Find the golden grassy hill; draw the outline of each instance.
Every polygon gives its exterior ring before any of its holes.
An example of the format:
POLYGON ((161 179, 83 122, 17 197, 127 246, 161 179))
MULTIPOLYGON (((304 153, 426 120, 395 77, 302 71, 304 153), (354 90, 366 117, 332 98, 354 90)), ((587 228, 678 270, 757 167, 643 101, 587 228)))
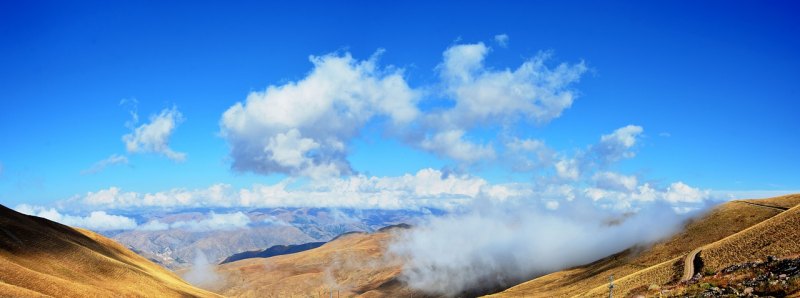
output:
POLYGON ((684 257, 696 248, 704 247, 699 256, 707 265, 703 267, 713 271, 723 266, 743 261, 762 258, 768 254, 780 256, 800 253, 800 244, 795 239, 800 239, 800 210, 798 206, 788 211, 781 210, 800 204, 800 195, 785 196, 761 200, 734 201, 721 204, 705 215, 687 223, 683 231, 665 240, 646 248, 632 248, 589 264, 549 274, 518 285, 490 297, 539 297, 608 296, 608 278, 613 274, 616 280, 615 293, 623 297, 630 291, 654 284, 661 285, 678 282, 682 274, 684 257))
POLYGON ((401 262, 387 258, 385 252, 393 234, 393 228, 385 231, 370 234, 362 233, 353 233, 344 235, 320 247, 298 253, 267 258, 255 258, 242 260, 217 266, 217 272, 225 281, 223 286, 216 291, 228 297, 285 297, 330 296, 329 291, 333 290, 333 297, 408 297, 412 294, 416 297, 422 296, 407 290, 397 278, 401 271, 401 262))
POLYGON ((117 243, 109 239, 90 231, 66 226, 41 218, 22 214, 0 205, 0 297, 201 297, 218 297, 218 295, 193 287, 171 272, 149 261, 117 243))

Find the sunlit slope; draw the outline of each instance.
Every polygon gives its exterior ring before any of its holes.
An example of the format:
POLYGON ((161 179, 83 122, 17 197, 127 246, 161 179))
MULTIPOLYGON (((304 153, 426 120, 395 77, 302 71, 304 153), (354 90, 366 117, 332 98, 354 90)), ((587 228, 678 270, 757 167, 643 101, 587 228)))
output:
POLYGON ((703 263, 703 267, 713 271, 717 271, 733 264, 756 260, 764 260, 768 256, 788 256, 800 253, 800 206, 796 206, 772 218, 731 236, 704 247, 700 254, 703 263))
POLYGON ((138 297, 216 297, 217 295, 191 286, 169 271, 147 260, 109 239, 90 231, 66 226, 41 218, 24 215, 0 205, 0 297, 118 297, 123 296, 138 297))
MULTIPOLYGON (((791 195, 782 197, 760 200, 748 200, 747 202, 760 204, 754 206, 764 209, 773 209, 773 205, 781 208, 794 207, 730 236, 701 247, 698 256, 702 262, 702 267, 694 269, 700 272, 715 272, 731 265, 754 261, 763 261, 769 256, 792 256, 800 253, 800 223, 800 206, 796 204, 798 195, 791 195)), ((683 269, 684 261, 679 258, 646 269, 624 277, 618 281, 615 291, 620 294, 636 293, 644 290, 649 285, 675 284, 683 269)), ((596 297, 607 297, 608 290, 601 285, 581 296, 596 297)), ((720 226, 731 222, 720 222, 720 226)), ((730 202, 734 203, 745 204, 742 202, 730 202)), ((748 214, 741 214, 742 218, 748 214)))
POLYGON ((232 297, 284 297, 329 296, 333 290, 333 297, 347 297, 408 297, 412 293, 396 279, 401 270, 401 264, 396 260, 389 259, 385 251, 392 238, 393 229, 371 234, 361 233, 346 234, 320 247, 298 253, 267 258, 259 258, 247 259, 224 264, 217 267, 217 272, 227 281, 219 293, 232 297))
MULTIPOLYGON (((621 294, 634 288, 654 284, 665 284, 680 278, 683 268, 683 258, 694 249, 711 244, 775 218, 784 211, 779 208, 771 208, 738 201, 734 201, 719 205, 703 216, 688 223, 681 232, 650 247, 644 248, 633 248, 586 265, 548 274, 513 287, 491 297, 514 297, 523 294, 530 297, 569 297, 586 294, 608 294, 607 284, 611 275, 615 276, 616 292, 621 294)), ((781 207, 797 205, 800 201, 800 194, 761 200, 747 200, 753 202, 781 207)), ((785 238, 785 233, 773 239, 779 242, 790 242, 792 238, 785 238)))

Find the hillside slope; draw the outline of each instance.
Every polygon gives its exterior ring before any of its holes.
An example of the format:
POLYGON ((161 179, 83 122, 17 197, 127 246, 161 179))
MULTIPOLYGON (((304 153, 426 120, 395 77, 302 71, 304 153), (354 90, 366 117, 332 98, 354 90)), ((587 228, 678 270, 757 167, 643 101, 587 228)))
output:
POLYGON ((171 272, 149 261, 111 240, 88 230, 72 228, 41 218, 22 214, 0 205, 0 297, 118 297, 122 296, 135 297, 218 297, 218 295, 193 287, 171 272))
POLYGON ((793 207, 800 203, 800 194, 762 200, 732 201, 718 206, 705 215, 688 223, 683 231, 670 238, 646 248, 632 248, 589 264, 549 274, 518 285, 490 297, 515 297, 521 295, 538 297, 608 296, 608 278, 613 274, 615 278, 615 294, 623 295, 633 290, 655 284, 660 285, 678 282, 683 272, 684 258, 695 249, 703 247, 716 247, 705 252, 701 249, 699 255, 701 259, 708 255, 708 268, 718 268, 723 265, 759 257, 762 253, 756 251, 763 247, 772 247, 765 252, 779 255, 791 252, 800 253, 791 237, 797 237, 800 229, 781 228, 789 222, 799 223, 800 219, 793 209, 789 213, 783 210, 789 207, 793 207), (769 239, 761 240, 752 233, 761 233, 769 239))
POLYGON ((331 291, 334 297, 407 297, 411 295, 421 297, 418 293, 414 293, 405 287, 397 278, 400 274, 402 265, 399 261, 388 258, 385 253, 387 247, 393 236, 393 228, 370 234, 364 233, 351 233, 345 234, 317 248, 293 254, 264 258, 247 259, 219 265, 216 269, 217 273, 225 279, 225 285, 217 292, 230 297, 253 297, 330 296, 331 291))

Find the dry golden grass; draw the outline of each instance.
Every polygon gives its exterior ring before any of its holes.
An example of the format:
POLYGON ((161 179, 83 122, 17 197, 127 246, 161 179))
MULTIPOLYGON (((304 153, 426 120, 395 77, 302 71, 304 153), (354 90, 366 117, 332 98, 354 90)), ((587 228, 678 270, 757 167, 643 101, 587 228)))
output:
POLYGON ((169 271, 147 260, 109 239, 87 230, 71 228, 45 219, 24 215, 0 205, 0 297, 121 297, 217 297, 218 295, 193 287, 169 271))
POLYGON ((217 271, 225 280, 225 285, 217 292, 230 297, 301 297, 316 296, 329 297, 329 291, 333 290, 333 297, 361 297, 407 297, 412 294, 395 278, 401 273, 401 263, 386 256, 386 248, 393 236, 393 230, 371 234, 358 233, 345 235, 318 248, 294 254, 265 258, 246 259, 218 266, 217 271))
MULTIPOLYGON (((619 296, 624 297, 632 290, 644 286, 655 284, 660 285, 674 281, 680 276, 680 267, 675 265, 681 264, 681 257, 678 257, 647 268, 628 275, 614 282, 614 291, 619 296)), ((575 295, 579 297, 608 297, 608 286, 604 284, 596 287, 587 292, 575 295)))
POLYGON ((716 271, 731 265, 756 260, 764 260, 768 256, 775 256, 782 257, 800 253, 800 206, 796 206, 770 219, 724 239, 704 247, 700 255, 705 267, 711 270, 716 271))
MULTIPOLYGON (((545 275, 513 287, 503 292, 492 295, 490 297, 554 297, 593 296, 608 296, 608 278, 613 274, 616 280, 615 292, 623 296, 632 289, 653 284, 661 285, 679 279, 683 269, 683 257, 696 248, 711 244, 760 224, 774 217, 778 219, 784 216, 779 209, 770 208, 739 202, 729 202, 719 205, 703 216, 687 223, 683 231, 665 240, 645 248, 632 248, 589 264, 545 275)), ((782 207, 791 207, 800 203, 800 195, 787 196, 761 200, 748 200, 752 202, 782 207)), ((794 246, 787 247, 789 242, 797 244, 786 231, 776 234, 770 242, 773 248, 771 251, 792 250, 799 252, 794 246)), ((764 228, 780 231, 774 224, 764 228)), ((795 217, 795 224, 800 221, 795 217)), ((727 247, 718 250, 726 251, 727 247)), ((703 257, 706 252, 700 252, 703 257)))
POLYGON ((742 200, 745 201, 760 204, 779 207, 784 208, 791 208, 795 206, 800 205, 800 194, 794 194, 772 198, 762 199, 758 199, 742 200))

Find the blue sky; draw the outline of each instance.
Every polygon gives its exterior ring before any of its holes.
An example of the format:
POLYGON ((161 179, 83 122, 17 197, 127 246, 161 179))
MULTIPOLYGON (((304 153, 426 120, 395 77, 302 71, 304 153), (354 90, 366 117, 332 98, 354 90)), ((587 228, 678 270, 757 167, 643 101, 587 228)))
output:
MULTIPOLYGON (((173 189, 202 189, 221 182, 235 189, 274 184, 291 176, 305 182, 304 168, 277 167, 254 171, 256 164, 235 171, 230 167, 240 156, 231 153, 233 142, 247 140, 251 132, 224 133, 222 114, 253 92, 304 80, 315 68, 308 57, 343 57, 349 52, 356 63, 368 60, 379 49, 385 50, 377 61, 379 79, 395 72, 419 95, 415 107, 425 116, 454 107, 459 99, 448 95, 443 77, 443 52, 469 45, 482 45, 488 49, 480 71, 490 72, 516 68, 545 51, 552 54, 546 63, 551 71, 564 62, 580 75, 557 90, 575 92, 574 101, 552 120, 536 123, 511 117, 499 123, 460 124, 468 141, 495 147, 495 158, 470 163, 448 155, 447 148, 432 143, 445 124, 424 125, 420 117, 394 132, 388 114, 373 111, 368 120, 356 123, 356 136, 341 137, 340 133, 300 129, 301 137, 321 143, 297 158, 348 162, 352 171, 366 176, 397 177, 429 168, 484 179, 490 184, 533 183, 541 186, 542 177, 552 175, 555 161, 536 170, 520 171, 504 155, 508 138, 540 140, 558 154, 557 160, 570 160, 619 128, 634 124, 643 128, 630 150, 636 153, 595 171, 621 173, 664 188, 678 180, 697 189, 716 191, 800 190, 798 97, 800 93, 800 23, 797 4, 777 2, 675 1, 656 3, 621 2, 439 3, 347 3, 299 2, 294 4, 160 2, 95 2, 73 3, 51 2, 0 3, 0 204, 45 204, 112 187, 145 194, 173 189), (169 149, 187 155, 181 162, 155 150, 129 150, 122 138, 164 111, 177 111, 181 116, 167 137, 169 149), (129 162, 86 173, 98 162, 116 154, 129 162), (329 135, 342 139, 346 150, 337 151, 322 143, 329 135), (424 132, 429 140, 410 140, 415 130, 424 132), (139 121, 126 126, 135 110, 139 121), (497 35, 507 35, 507 44, 496 41, 497 35)), ((255 132, 257 138, 290 136, 288 128, 279 132, 255 132)), ((586 185, 597 181, 590 177, 568 183, 586 185)))

